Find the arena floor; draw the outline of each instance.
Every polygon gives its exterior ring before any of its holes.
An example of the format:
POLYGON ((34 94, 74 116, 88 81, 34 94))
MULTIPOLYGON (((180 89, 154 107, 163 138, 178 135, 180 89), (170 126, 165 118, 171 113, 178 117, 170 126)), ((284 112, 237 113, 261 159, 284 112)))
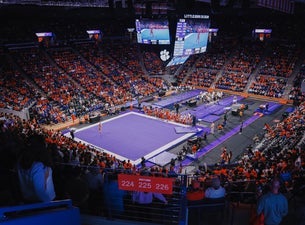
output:
MULTIPOLYGON (((171 158, 175 158, 184 145, 187 145, 187 140, 195 135, 200 137, 204 132, 208 132, 207 140, 203 142, 202 146, 196 154, 186 158, 182 161, 176 160, 176 165, 182 164, 186 171, 191 171, 196 169, 203 164, 212 165, 221 161, 220 155, 223 147, 226 147, 228 151, 232 151, 233 155, 231 162, 238 160, 244 153, 248 146, 252 145, 255 149, 253 138, 257 133, 261 138, 265 133, 264 127, 265 123, 272 125, 282 119, 283 113, 292 107, 289 105, 282 105, 272 102, 268 102, 272 106, 267 113, 258 113, 260 106, 266 104, 266 102, 253 99, 238 97, 238 104, 246 104, 247 108, 242 117, 235 115, 229 111, 227 114, 227 124, 220 133, 216 128, 214 134, 210 134, 210 125, 214 120, 215 126, 223 121, 223 113, 219 113, 219 107, 226 108, 225 99, 218 104, 206 106, 198 101, 196 106, 191 106, 181 103, 180 113, 193 112, 200 118, 196 125, 197 132, 194 131, 177 133, 177 130, 182 129, 188 126, 161 120, 157 118, 151 118, 136 110, 131 111, 127 110, 116 116, 107 116, 102 119, 102 133, 98 132, 98 123, 94 124, 82 124, 76 126, 75 138, 92 146, 100 151, 105 151, 116 156, 120 159, 125 160, 129 160, 136 164, 140 163, 141 157, 145 157, 149 166, 156 165, 164 166, 169 163, 171 158), (239 131, 242 123, 242 132, 239 131), (211 113, 214 109, 218 111, 211 113)), ((174 101, 168 97, 168 101, 172 103, 174 101)), ((231 98, 233 96, 226 96, 227 100, 231 98)), ((170 108, 172 104, 165 106, 170 108)), ((149 104, 159 104, 156 102, 149 104)))

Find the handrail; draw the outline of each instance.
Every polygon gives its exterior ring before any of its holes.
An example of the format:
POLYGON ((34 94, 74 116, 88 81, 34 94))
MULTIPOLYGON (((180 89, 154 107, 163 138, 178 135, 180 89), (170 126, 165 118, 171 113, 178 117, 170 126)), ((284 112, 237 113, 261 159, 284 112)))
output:
POLYGON ((27 212, 35 210, 39 210, 41 211, 50 208, 57 208, 61 207, 72 208, 72 200, 68 199, 64 200, 53 201, 44 203, 38 203, 28 204, 13 206, 6 207, 0 208, 0 221, 6 220, 7 219, 9 214, 12 213, 23 212, 27 212))

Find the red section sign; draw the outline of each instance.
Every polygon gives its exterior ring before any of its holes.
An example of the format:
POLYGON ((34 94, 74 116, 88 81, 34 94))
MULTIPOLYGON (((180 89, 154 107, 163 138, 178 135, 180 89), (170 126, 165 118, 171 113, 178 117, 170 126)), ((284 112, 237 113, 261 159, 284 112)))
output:
POLYGON ((171 178, 164 178, 145 176, 131 175, 123 174, 119 174, 118 177, 118 181, 119 189, 123 190, 132 191, 137 191, 150 192, 166 194, 172 194, 173 183, 173 179, 171 178))

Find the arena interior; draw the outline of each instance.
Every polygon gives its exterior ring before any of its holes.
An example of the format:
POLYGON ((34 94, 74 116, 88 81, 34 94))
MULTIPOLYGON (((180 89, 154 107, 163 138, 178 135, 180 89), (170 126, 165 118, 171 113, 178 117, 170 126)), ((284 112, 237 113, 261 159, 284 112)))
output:
POLYGON ((304 1, 231 0, 227 1, 168 0, 46 1, 0 1, 1 34, 0 39, 0 114, 1 176, 0 201, 1 223, 6 224, 167 224, 204 225, 216 224, 241 225, 252 224, 259 191, 266 192, 270 180, 275 177, 281 178, 281 191, 288 198, 289 212, 280 225, 301 225, 305 223, 305 134, 305 69, 304 38, 305 6, 304 1), (51 161, 56 198, 52 202, 36 203, 23 202, 16 165, 29 138, 34 135, 42 136, 51 161), (194 182, 198 182, 201 190, 207 189, 216 175, 226 191, 226 196, 218 201, 197 201, 195 205, 187 196, 194 182), (158 188, 163 197, 155 198, 145 206, 135 202, 134 193, 140 190, 158 192, 158 188), (177 43, 183 41, 195 46, 192 53, 175 58, 177 43), (189 34, 181 39, 177 33, 177 21, 190 21, 189 34), (136 21, 143 22, 144 30, 136 28, 136 21), (199 49, 200 38, 206 38, 206 44, 199 49), (193 25, 200 20, 200 30, 193 25), (136 180, 144 186, 135 187, 136 180), (151 35, 152 40, 140 39, 151 35), (152 188, 153 182, 161 182, 152 188), (162 36, 161 40, 156 40, 157 35, 162 36))

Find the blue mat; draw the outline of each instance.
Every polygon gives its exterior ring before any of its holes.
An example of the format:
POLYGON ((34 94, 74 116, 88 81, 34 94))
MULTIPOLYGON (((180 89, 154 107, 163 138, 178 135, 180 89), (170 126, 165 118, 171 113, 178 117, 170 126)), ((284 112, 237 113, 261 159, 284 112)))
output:
POLYGON ((268 111, 267 111, 263 108, 257 108, 255 112, 259 112, 264 114, 265 115, 270 115, 276 111, 276 110, 282 106, 281 104, 274 102, 268 102, 269 106, 268 111))
POLYGON ((214 115, 210 115, 206 116, 200 120, 207 122, 210 122, 211 123, 216 121, 219 120, 220 116, 214 115))
POLYGON ((290 113, 291 113, 296 109, 293 107, 288 107, 285 111, 285 112, 290 113))
POLYGON ((175 131, 177 134, 190 133, 197 133, 199 130, 195 127, 175 127, 175 131))
POLYGON ((213 111, 213 115, 219 116, 223 114, 224 114, 225 110, 225 106, 224 108, 218 110, 214 112, 213 111))
MULTIPOLYGON (((229 106, 233 104, 233 100, 234 96, 230 96, 225 98, 224 98, 219 101, 219 105, 225 106, 229 106)), ((238 102, 244 99, 244 97, 242 96, 238 96, 237 94, 236 98, 237 96, 237 102, 238 102)))
POLYGON ((163 100, 159 101, 155 103, 154 102, 154 106, 164 107, 168 107, 168 106, 172 105, 177 102, 185 101, 185 100, 193 98, 199 95, 202 90, 190 90, 192 91, 185 92, 180 94, 174 95, 170 97, 163 100))

